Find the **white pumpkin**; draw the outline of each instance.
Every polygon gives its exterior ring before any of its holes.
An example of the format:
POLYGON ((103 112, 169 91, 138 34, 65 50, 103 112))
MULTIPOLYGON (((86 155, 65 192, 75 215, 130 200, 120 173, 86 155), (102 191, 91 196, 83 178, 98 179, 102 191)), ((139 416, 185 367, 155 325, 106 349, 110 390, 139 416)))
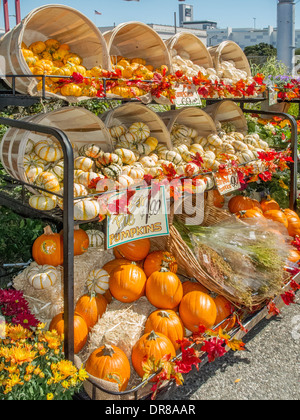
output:
POLYGON ((80 184, 86 187, 87 188, 89 188, 90 184, 91 184, 92 180, 99 178, 99 174, 94 172, 84 172, 80 174, 77 179, 78 184, 80 184))
POLYGON ((87 145, 83 145, 79 150, 79 155, 82 156, 88 157, 93 159, 97 159, 100 155, 102 151, 100 146, 96 144, 85 144, 87 145))
POLYGON ((125 134, 127 130, 125 126, 119 125, 117 126, 112 126, 109 130, 110 133, 113 138, 118 138, 125 134))
POLYGON ((48 289, 55 285, 57 281, 59 276, 59 272, 57 268, 53 266, 49 265, 45 265, 41 266, 35 265, 28 270, 27 275, 27 279, 30 285, 39 290, 43 290, 48 289))
POLYGON ((98 203, 96 200, 90 199, 86 199, 78 200, 74 205, 74 220, 85 221, 95 219, 99 214, 100 208, 98 203))
POLYGON ((102 232, 98 230, 94 229, 89 229, 91 230, 87 230, 86 232, 89 238, 89 247, 92 248, 99 248, 102 250, 104 250, 105 242, 105 234, 102 232))
POLYGON ((137 159, 135 153, 131 150, 124 148, 119 148, 114 151, 114 153, 120 157, 123 164, 131 165, 136 162, 137 159))
POLYGON ((216 134, 211 134, 209 135, 208 135, 207 139, 209 144, 210 144, 216 147, 220 147, 222 145, 222 141, 220 137, 216 134))
POLYGON ((53 210, 56 206, 56 202, 57 200, 56 196, 51 197, 47 197, 43 195, 34 195, 29 198, 29 204, 32 208, 43 211, 49 211, 53 210))
POLYGON ((248 150, 248 148, 246 144, 241 141, 237 140, 233 140, 235 141, 231 141, 233 142, 231 143, 234 148, 238 151, 243 151, 248 150))
POLYGON ((129 128, 129 132, 133 133, 136 137, 138 141, 144 141, 149 137, 151 132, 149 126, 146 124, 142 122, 134 122, 129 128))
POLYGON ((74 164, 75 169, 78 169, 88 172, 94 169, 95 165, 93 160, 90 158, 82 156, 80 156, 75 159, 74 164))
POLYGON ((57 162, 53 168, 49 171, 51 172, 56 176, 60 183, 61 182, 62 182, 64 178, 64 161, 62 160, 58 162, 57 162))
POLYGON ((98 158, 97 160, 98 164, 99 164, 105 167, 109 166, 112 164, 122 165, 122 160, 120 156, 118 154, 114 153, 101 153, 98 158))
POLYGON ((48 162, 54 162, 59 160, 63 158, 63 153, 61 148, 59 144, 54 143, 46 141, 41 141, 37 143, 36 144, 34 150, 37 155, 42 159, 48 162))
POLYGON ((109 288, 109 282, 110 276, 105 270, 101 268, 102 269, 96 269, 91 271, 88 276, 87 282, 87 286, 89 293, 105 294, 105 293, 109 288))
MULTIPOLYGON (((53 193, 53 192, 57 192, 60 190, 60 186, 59 182, 57 178, 53 173, 49 172, 43 172, 37 176, 34 181, 34 184, 39 187, 41 187, 46 190, 53 193)), ((49 195, 46 191, 41 191, 41 194, 45 195, 49 195)))

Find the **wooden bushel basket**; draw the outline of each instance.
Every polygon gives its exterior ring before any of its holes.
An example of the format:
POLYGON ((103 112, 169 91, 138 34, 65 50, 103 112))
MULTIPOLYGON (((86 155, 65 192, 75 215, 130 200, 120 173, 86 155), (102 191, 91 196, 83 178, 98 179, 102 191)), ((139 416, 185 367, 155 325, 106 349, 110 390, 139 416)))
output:
POLYGON ((160 117, 165 123, 170 134, 171 134, 173 128, 175 123, 185 125, 196 130, 199 136, 206 137, 210 134, 216 134, 217 132, 216 126, 211 116, 199 108, 195 107, 187 107, 185 108, 158 113, 160 117))
MULTIPOLYGON (((24 118, 25 121, 48 126, 58 128, 65 132, 71 143, 79 148, 85 144, 93 143, 99 145, 104 151, 111 152, 112 146, 110 134, 104 123, 95 115, 86 109, 79 107, 66 107, 58 110, 24 118)), ((5 171, 14 178, 24 182, 28 182, 24 169, 23 163, 26 152, 26 147, 29 139, 36 143, 41 140, 47 138, 47 135, 36 133, 14 128, 10 128, 5 134, 0 145, 0 158, 5 171)), ((29 188, 33 193, 37 195, 37 190, 29 188)), ((58 141, 56 140, 51 137, 51 140, 58 141)))
POLYGON ((193 63, 206 68, 213 68, 213 61, 211 56, 208 50, 202 41, 196 36, 192 33, 188 32, 180 32, 165 41, 172 57, 172 50, 176 50, 177 54, 180 56, 181 51, 187 52, 191 58, 189 58, 193 63))
POLYGON ((160 36, 151 28, 147 25, 140 22, 132 21, 120 24, 110 31, 105 32, 103 35, 107 44, 108 52, 111 57, 116 56, 122 56, 129 59, 138 58, 142 58, 146 60, 147 64, 157 68, 163 65, 167 65, 170 72, 172 72, 172 64, 168 49, 160 36))
MULTIPOLYGON (((42 92, 37 92, 35 88, 38 82, 35 78, 29 78, 24 75, 32 74, 24 58, 21 50, 23 41, 28 46, 32 43, 38 41, 44 41, 48 39, 55 38, 60 42, 69 45, 72 51, 80 55, 83 59, 83 65, 88 68, 96 66, 100 66, 108 70, 111 68, 106 43, 103 36, 96 26, 86 17, 77 10, 67 6, 59 5, 46 5, 39 8, 35 9, 24 18, 21 23, 14 27, 11 31, 4 35, 0 41, 0 71, 2 75, 23 75, 25 76, 16 78, 16 89, 19 93, 28 94, 30 85, 30 94, 40 96, 42 92)), ((46 96, 59 97, 70 100, 70 97, 64 97, 47 92, 46 96)), ((8 77, 3 80, 12 88, 12 79, 8 77)))
POLYGON ((212 58, 215 69, 218 73, 220 70, 220 66, 223 61, 233 61, 237 69, 245 71, 250 78, 251 74, 251 69, 247 57, 239 46, 239 45, 232 41, 227 40, 214 47, 209 47, 208 50, 212 58))
POLYGON ((245 135, 248 133, 248 126, 247 121, 243 112, 239 106, 234 102, 229 100, 225 100, 208 106, 203 110, 211 116, 211 117, 217 126, 219 121, 219 123, 233 123, 236 128, 236 131, 240 132, 245 135))
POLYGON ((142 104, 133 102, 121 106, 107 112, 103 113, 100 117, 105 124, 107 128, 117 125, 123 125, 128 128, 132 123, 139 122, 143 122, 148 125, 151 131, 151 136, 155 137, 161 143, 165 144, 170 151, 172 149, 172 145, 171 141, 170 134, 165 124, 159 116, 159 114, 153 111, 148 107, 142 104))

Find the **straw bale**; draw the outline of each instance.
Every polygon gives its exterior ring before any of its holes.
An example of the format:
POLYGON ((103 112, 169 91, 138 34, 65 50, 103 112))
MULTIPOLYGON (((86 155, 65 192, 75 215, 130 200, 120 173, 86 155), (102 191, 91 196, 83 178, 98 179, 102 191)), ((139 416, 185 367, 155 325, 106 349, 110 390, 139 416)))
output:
MULTIPOLYGON (((49 323, 53 317, 64 310, 64 298, 63 293, 64 289, 63 284, 63 268, 59 266, 59 276, 58 280, 54 286, 45 290, 38 290, 31 286, 27 279, 27 273, 33 266, 37 266, 37 262, 32 262, 26 269, 15 277, 13 281, 14 288, 23 292, 26 299, 27 299, 31 312, 42 322, 49 323)), ((74 257, 74 304, 85 293, 87 292, 86 281, 88 275, 93 269, 100 268, 106 263, 114 258, 112 251, 100 251, 97 249, 89 248, 85 254, 74 257)))

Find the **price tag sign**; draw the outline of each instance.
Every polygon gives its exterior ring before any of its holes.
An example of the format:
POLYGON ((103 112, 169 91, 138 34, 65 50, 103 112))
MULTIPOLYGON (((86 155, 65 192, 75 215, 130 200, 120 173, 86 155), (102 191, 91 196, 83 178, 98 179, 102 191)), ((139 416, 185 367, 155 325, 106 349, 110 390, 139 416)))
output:
MULTIPOLYGON (((168 212, 166 199, 165 186, 160 186, 160 190, 150 196, 151 187, 143 188, 137 191, 130 199, 128 205, 128 214, 118 214, 107 217, 107 249, 111 249, 119 245, 141 239, 169 235, 168 212)), ((117 192, 109 198, 110 203, 122 199, 122 195, 127 194, 127 192, 117 192)))
POLYGON ((201 106, 202 102, 198 93, 195 86, 194 85, 182 84, 177 84, 176 89, 175 87, 176 92, 176 96, 174 101, 176 106, 178 107, 195 106, 201 106))
POLYGON ((237 190, 241 188, 241 186, 237 172, 233 172, 226 175, 217 173, 214 174, 215 181, 220 194, 224 195, 230 192, 237 190))
POLYGON ((270 106, 274 105, 278 103, 278 92, 271 88, 269 88, 268 92, 268 96, 269 106, 270 106))

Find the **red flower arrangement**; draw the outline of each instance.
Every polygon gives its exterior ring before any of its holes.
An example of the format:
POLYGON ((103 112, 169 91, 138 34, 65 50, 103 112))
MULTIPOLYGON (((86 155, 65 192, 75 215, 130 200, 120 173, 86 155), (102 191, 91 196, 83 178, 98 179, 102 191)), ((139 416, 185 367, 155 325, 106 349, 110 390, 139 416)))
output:
POLYGON ((15 325, 20 325, 25 328, 30 329, 30 327, 36 327, 39 323, 39 322, 34 315, 32 315, 29 309, 28 304, 21 291, 17 291, 13 289, 0 289, 0 313, 4 317, 6 322, 15 325))

